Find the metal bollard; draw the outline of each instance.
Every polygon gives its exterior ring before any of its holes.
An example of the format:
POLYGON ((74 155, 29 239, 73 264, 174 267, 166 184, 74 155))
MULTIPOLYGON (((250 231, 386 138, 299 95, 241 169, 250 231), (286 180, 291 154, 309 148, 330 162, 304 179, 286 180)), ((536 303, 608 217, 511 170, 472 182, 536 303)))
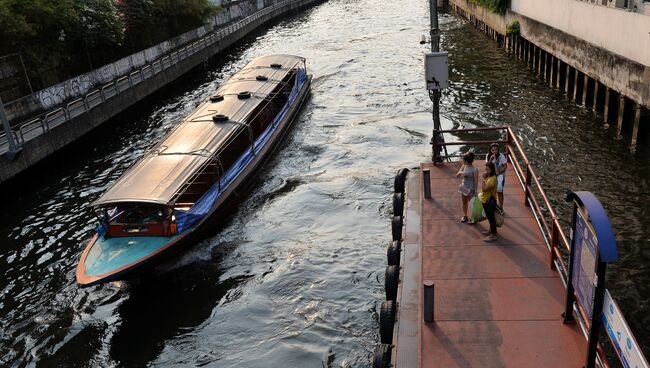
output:
POLYGON ((433 281, 425 281, 423 285, 423 302, 424 300, 423 318, 425 323, 434 323, 434 297, 435 293, 434 291, 435 286, 433 281))
POLYGON ((428 169, 424 169, 423 172, 423 183, 424 189, 423 187, 424 192, 424 196, 426 199, 430 199, 431 197, 430 176, 430 170, 428 169))

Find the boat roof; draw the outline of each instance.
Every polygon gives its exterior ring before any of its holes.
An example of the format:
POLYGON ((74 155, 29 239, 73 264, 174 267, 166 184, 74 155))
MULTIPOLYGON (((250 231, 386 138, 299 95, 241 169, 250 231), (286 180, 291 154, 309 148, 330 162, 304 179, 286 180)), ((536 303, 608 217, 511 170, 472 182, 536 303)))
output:
POLYGON ((270 55, 254 59, 220 86, 212 96, 222 96, 213 101, 209 98, 204 101, 160 142, 151 149, 122 175, 92 206, 101 206, 116 203, 132 202, 170 205, 178 192, 191 178, 194 174, 220 152, 227 141, 243 130, 250 121, 250 116, 266 99, 291 70, 304 62, 304 58, 291 55, 270 55), (224 115, 229 120, 215 123, 212 117, 217 114, 224 115), (250 98, 239 99, 238 93, 249 92, 250 98), (262 75, 267 78, 257 78, 262 75))

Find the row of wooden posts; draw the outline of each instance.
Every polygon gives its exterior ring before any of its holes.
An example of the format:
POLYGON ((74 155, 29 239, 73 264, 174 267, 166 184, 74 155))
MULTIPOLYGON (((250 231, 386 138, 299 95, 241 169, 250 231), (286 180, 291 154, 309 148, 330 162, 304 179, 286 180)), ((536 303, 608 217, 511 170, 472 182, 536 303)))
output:
POLYGON ((606 129, 612 124, 616 125, 616 139, 622 139, 624 134, 630 134, 630 151, 635 152, 639 138, 645 138, 650 131, 646 132, 646 125, 650 123, 650 117, 649 110, 580 70, 568 64, 554 55, 522 37, 517 35, 504 35, 491 28, 486 24, 460 8, 455 7, 455 11, 460 15, 466 18, 476 27, 492 38, 509 53, 526 63, 536 74, 540 78, 548 82, 550 87, 565 93, 567 97, 576 103, 601 114, 606 129))

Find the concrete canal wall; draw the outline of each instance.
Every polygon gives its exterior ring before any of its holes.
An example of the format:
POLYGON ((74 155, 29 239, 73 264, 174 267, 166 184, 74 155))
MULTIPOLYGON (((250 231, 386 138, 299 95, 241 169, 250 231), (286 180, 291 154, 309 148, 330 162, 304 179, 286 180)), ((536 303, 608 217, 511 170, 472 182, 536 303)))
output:
MULTIPOLYGON (((173 52, 160 54, 158 59, 148 59, 142 68, 135 70, 125 67, 121 76, 101 88, 91 91, 77 99, 64 105, 21 125, 12 132, 21 149, 20 153, 12 160, 0 155, 0 183, 4 182, 25 170, 93 129, 189 71, 206 60, 234 43, 256 28, 269 21, 307 6, 322 2, 325 0, 289 0, 280 1, 222 29, 206 32, 199 38, 181 48, 175 48, 173 52)), ((7 137, 1 137, 4 144, 4 152, 7 152, 7 137)))
POLYGON ((511 53, 528 64, 539 77, 549 82, 549 86, 560 90, 577 103, 601 113, 605 124, 616 124, 618 138, 629 133, 631 150, 635 149, 638 137, 648 135, 650 99, 650 16, 592 3, 575 0, 511 0, 511 8, 503 15, 496 14, 467 0, 449 0, 453 9, 491 37, 511 53), (521 32, 517 35, 507 35, 507 27, 517 21, 521 32))

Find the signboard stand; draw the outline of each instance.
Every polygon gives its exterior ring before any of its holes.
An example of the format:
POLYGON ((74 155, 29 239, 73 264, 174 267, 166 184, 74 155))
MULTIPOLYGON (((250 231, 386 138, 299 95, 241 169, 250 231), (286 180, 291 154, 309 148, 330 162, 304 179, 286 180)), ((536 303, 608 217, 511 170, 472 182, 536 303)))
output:
POLYGON ((573 306, 575 302, 588 330, 588 347, 585 368, 594 368, 596 364, 596 359, 605 289, 606 264, 618 260, 618 255, 615 238, 608 218, 601 204, 591 192, 569 192, 566 201, 574 203, 571 233, 571 248, 565 311, 563 315, 565 323, 574 323, 573 306))

